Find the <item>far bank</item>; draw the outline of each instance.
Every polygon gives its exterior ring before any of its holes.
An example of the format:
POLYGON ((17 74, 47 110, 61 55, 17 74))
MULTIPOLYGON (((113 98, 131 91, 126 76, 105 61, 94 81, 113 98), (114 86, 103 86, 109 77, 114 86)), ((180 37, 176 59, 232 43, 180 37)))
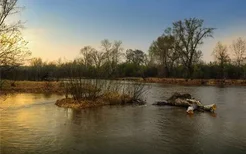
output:
POLYGON ((149 78, 148 78, 130 77, 125 77, 127 78, 119 78, 116 80, 120 80, 137 81, 149 83, 160 83, 174 85, 182 85, 193 86, 191 85, 198 86, 205 86, 203 85, 212 86, 246 86, 246 79, 193 79, 175 78, 155 78, 157 77, 149 78))
MULTIPOLYGON (((115 80, 126 81, 134 81, 148 83, 160 83, 172 85, 197 86, 246 86, 246 80, 240 79, 241 80, 233 79, 192 79, 172 78, 147 78, 131 77, 127 77, 125 78, 118 78, 115 80)), ((64 89, 63 82, 61 81, 19 81, 5 80, 1 90, 0 91, 0 93, 4 93, 7 92, 7 93, 12 92, 23 93, 21 92, 36 93, 55 93, 62 94, 64 93, 64 89)))

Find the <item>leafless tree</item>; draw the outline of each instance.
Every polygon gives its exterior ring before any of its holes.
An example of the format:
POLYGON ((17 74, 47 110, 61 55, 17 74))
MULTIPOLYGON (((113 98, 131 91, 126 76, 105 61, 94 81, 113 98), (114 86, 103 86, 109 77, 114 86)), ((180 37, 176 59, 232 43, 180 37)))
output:
POLYGON ((150 47, 149 50, 150 55, 154 58, 156 62, 160 64, 161 68, 161 75, 163 75, 166 77, 168 77, 169 76, 174 65, 177 61, 178 58, 180 57, 178 53, 175 49, 175 39, 173 35, 171 33, 171 28, 167 28, 165 31, 165 33, 163 34, 154 41, 153 42, 150 47))
POLYGON ((122 50, 123 52, 122 41, 114 41, 112 51, 112 60, 115 65, 116 65, 120 62, 121 58, 122 54, 123 56, 122 50))
POLYGON ((117 65, 120 61, 123 54, 122 51, 123 51, 122 42, 120 41, 114 41, 114 43, 112 43, 108 40, 106 39, 102 41, 101 42, 102 52, 104 52, 104 57, 105 61, 104 63, 106 66, 108 71, 108 75, 110 76, 115 73, 115 72, 117 65))
POLYGON ((221 78, 224 78, 224 72, 225 64, 229 62, 230 62, 230 58, 228 52, 227 46, 224 45, 220 42, 219 41, 214 49, 213 53, 212 53, 214 57, 216 62, 219 64, 221 70, 220 74, 221 72, 220 76, 221 74, 221 78))
POLYGON ((189 18, 191 19, 186 19, 183 21, 178 21, 173 23, 173 34, 175 38, 176 44, 176 49, 179 53, 181 57, 183 64, 186 68, 188 72, 188 77, 192 77, 193 71, 193 64, 197 62, 198 62, 202 55, 202 53, 198 48, 199 46, 203 44, 203 40, 208 37, 212 37, 213 32, 215 28, 208 28, 203 26, 203 20, 194 18, 189 18))
POLYGON ((17 6, 17 0, 0 0, 0 79, 1 77, 1 73, 5 73, 6 72, 10 69, 21 65, 25 63, 26 58, 31 54, 27 47, 27 43, 23 38, 21 35, 20 29, 22 28, 22 23, 23 22, 19 21, 13 23, 9 23, 7 22, 7 18, 14 14, 18 13, 20 12, 22 8, 17 6))
POLYGON ((128 63, 132 63, 138 66, 144 64, 145 58, 146 58, 146 54, 142 51, 137 49, 136 50, 128 49, 126 51, 126 59, 128 63))
POLYGON ((97 50, 90 46, 86 46, 84 47, 80 50, 80 53, 82 56, 80 59, 83 64, 87 67, 92 65, 93 61, 92 55, 94 51, 95 52, 97 50))
POLYGON ((93 63, 98 70, 102 65, 105 57, 104 56, 105 53, 101 52, 97 50, 94 50, 91 54, 91 56, 93 63))
POLYGON ((0 33, 4 32, 5 33, 11 31, 19 31, 19 30, 22 26, 22 22, 20 20, 16 22, 9 24, 6 23, 6 19, 10 16, 14 14, 16 14, 20 12, 23 8, 24 7, 19 7, 16 5, 18 0, 0 0, 0 33))
POLYGON ((107 61, 111 61, 110 56, 111 58, 110 54, 111 56, 112 45, 111 41, 110 43, 108 39, 105 39, 101 41, 101 44, 102 52, 106 53, 104 55, 104 56, 106 60, 107 61))
POLYGON ((246 56, 246 40, 243 40, 240 36, 235 42, 234 40, 231 47, 233 54, 235 63, 239 66, 241 66, 243 61, 246 56))
POLYGON ((19 31, 12 31, 1 35, 0 38, 0 66, 3 67, 7 67, 9 68, 18 66, 23 64, 24 63, 26 58, 31 54, 28 48, 27 47, 27 43, 22 37, 19 31))

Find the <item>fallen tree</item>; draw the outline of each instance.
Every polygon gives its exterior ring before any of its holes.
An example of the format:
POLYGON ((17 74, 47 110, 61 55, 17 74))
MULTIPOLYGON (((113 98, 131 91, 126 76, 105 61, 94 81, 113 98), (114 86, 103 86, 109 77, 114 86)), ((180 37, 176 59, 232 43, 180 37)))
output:
POLYGON ((175 106, 186 107, 187 109, 186 113, 193 114, 195 110, 200 111, 206 111, 214 113, 216 109, 216 105, 215 104, 205 105, 201 104, 201 102, 192 98, 190 94, 186 94, 174 93, 170 98, 166 100, 160 101, 155 102, 153 105, 163 106, 164 105, 175 106))

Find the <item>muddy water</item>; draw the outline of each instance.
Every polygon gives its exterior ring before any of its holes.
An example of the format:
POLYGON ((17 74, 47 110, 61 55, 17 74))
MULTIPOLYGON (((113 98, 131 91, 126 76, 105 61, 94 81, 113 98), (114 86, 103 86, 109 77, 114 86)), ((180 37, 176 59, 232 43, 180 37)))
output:
POLYGON ((17 94, 9 96, 4 102, 1 102, 0 141, 0 154, 4 153, 8 154, 15 153, 117 153, 201 153, 246 153, 246 87, 227 87, 223 88, 215 87, 204 87, 170 86, 159 84, 152 84, 151 89, 145 96, 147 103, 145 106, 107 106, 91 109, 87 109, 79 111, 68 109, 60 108, 54 105, 55 100, 62 97, 57 95, 29 94, 17 94), (197 113, 192 116, 187 116, 184 108, 170 107, 159 107, 150 105, 156 100, 166 99, 175 91, 191 93, 195 98, 199 98, 203 104, 207 104, 216 103, 218 108, 216 114, 204 113, 197 113))

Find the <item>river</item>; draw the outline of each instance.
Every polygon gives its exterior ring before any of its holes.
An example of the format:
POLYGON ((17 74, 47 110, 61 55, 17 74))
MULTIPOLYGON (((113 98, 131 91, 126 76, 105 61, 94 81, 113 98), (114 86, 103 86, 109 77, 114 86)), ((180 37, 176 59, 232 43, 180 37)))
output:
POLYGON ((86 109, 79 111, 68 109, 60 108, 54 105, 56 100, 63 97, 58 95, 30 94, 27 93, 10 95, 5 101, 0 104, 1 109, 0 134, 0 154, 25 153, 39 153, 41 154, 50 153, 111 153, 115 154, 138 153, 163 153, 211 153, 222 154, 231 153, 235 154, 246 153, 246 87, 224 87, 224 88, 209 86, 175 86, 159 84, 151 84, 151 88, 145 96, 148 105, 140 106, 107 106, 96 108, 86 109), (165 99, 170 96, 173 92, 187 92, 199 100, 204 104, 217 104, 216 114, 206 113, 196 113, 192 116, 187 115, 184 108, 172 107, 166 106, 160 107, 151 105, 154 101, 165 99))

